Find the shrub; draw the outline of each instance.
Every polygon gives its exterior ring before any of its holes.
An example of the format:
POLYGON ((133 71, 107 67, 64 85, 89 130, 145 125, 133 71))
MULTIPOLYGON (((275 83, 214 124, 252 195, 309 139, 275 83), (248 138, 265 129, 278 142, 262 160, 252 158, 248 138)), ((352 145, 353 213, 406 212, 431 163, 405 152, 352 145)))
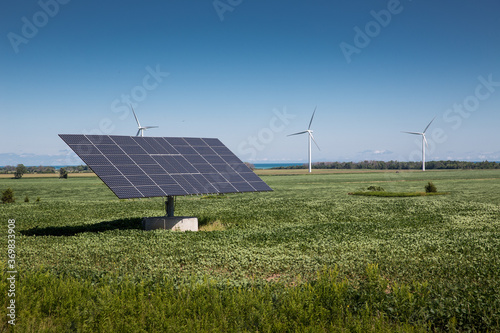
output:
POLYGON ((367 189, 370 191, 376 191, 378 192, 385 191, 382 187, 378 186, 369 186, 367 189))
POLYGON ((40 202, 40 197, 37 197, 36 202, 40 202))
POLYGON ((60 178, 67 179, 68 177, 68 173, 66 169, 64 168, 60 168, 59 172, 60 171, 59 179, 60 178))
POLYGON ((433 193, 437 192, 437 188, 436 187, 432 182, 428 182, 428 183, 425 187, 426 194, 427 193, 433 193))
POLYGON ((26 195, 24 199, 24 202, 29 202, 30 201, 28 196, 26 195))
POLYGON ((8 188, 8 189, 3 192, 2 191, 2 195, 1 199, 3 203, 14 203, 15 201, 14 193, 12 189, 10 188, 8 188))

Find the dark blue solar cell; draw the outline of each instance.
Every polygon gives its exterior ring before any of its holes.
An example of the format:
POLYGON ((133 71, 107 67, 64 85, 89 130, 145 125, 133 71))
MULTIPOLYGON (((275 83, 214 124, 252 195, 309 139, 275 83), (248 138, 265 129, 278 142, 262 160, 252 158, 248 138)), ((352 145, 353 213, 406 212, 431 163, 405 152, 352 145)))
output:
POLYGON ((246 182, 258 182, 258 181, 262 182, 262 180, 253 172, 250 172, 246 173, 240 173, 240 176, 244 178, 246 182))
POLYGON ((213 183, 212 185, 221 193, 231 193, 238 192, 230 183, 226 182, 223 182, 219 183, 213 183))
POLYGON ((147 138, 141 137, 137 137, 139 138, 135 139, 140 146, 149 154, 159 154, 159 152, 155 149, 145 140, 147 138))
POLYGON ((123 154, 123 151, 116 145, 100 145, 102 144, 96 145, 96 147, 103 155, 108 155, 113 154, 117 155, 118 154, 123 154))
POLYGON ((59 135, 68 145, 72 146, 75 145, 89 145, 93 144, 83 135, 73 134, 61 134, 59 135))
POLYGON ((168 195, 173 196, 177 196, 191 194, 187 192, 179 185, 177 184, 174 185, 160 185, 159 187, 168 195))
POLYGON ((214 190, 216 193, 216 191, 204 177, 199 174, 193 174, 191 175, 184 175, 185 178, 195 187, 199 194, 214 193, 214 190))
POLYGON ((177 183, 189 194, 194 194, 198 193, 194 187, 190 184, 188 180, 187 180, 181 175, 172 175, 172 176, 177 183))
POLYGON ((120 146, 121 149, 128 155, 141 155, 148 154, 142 147, 136 144, 135 146, 120 146))
POLYGON ((78 155, 101 155, 101 152, 93 145, 76 145, 73 149, 74 152, 78 155))
POLYGON ((115 143, 109 136, 105 135, 86 135, 87 139, 96 145, 101 144, 115 144, 115 143))
POLYGON ((203 174, 203 175, 206 179, 212 183, 222 182, 226 182, 226 180, 221 174, 217 173, 214 173, 210 174, 203 174))
POLYGON ((226 163, 225 162, 220 156, 214 155, 208 155, 204 156, 205 160, 211 164, 217 163, 222 164, 226 163))
POLYGON ((155 160, 149 155, 129 155, 129 156, 136 164, 140 165, 157 164, 156 160, 155 160))
POLYGON ((121 175, 121 174, 114 166, 110 165, 93 165, 89 167, 93 170, 91 171, 95 172, 97 175, 102 176, 112 176, 121 175))
POLYGON ((232 185, 240 192, 251 192, 256 190, 248 183, 246 182, 231 182, 232 185))
POLYGON ((176 159, 172 158, 165 158, 171 166, 177 170, 177 173, 188 173, 187 169, 183 168, 185 167, 179 163, 176 159))
POLYGON ((239 158, 234 155, 231 156, 227 155, 228 156, 222 155, 221 157, 229 164, 239 164, 243 163, 239 158))
POLYGON ((204 146, 206 147, 200 146, 202 147, 193 147, 199 154, 203 156, 208 155, 216 155, 216 152, 209 147, 204 146))
POLYGON ((197 169, 195 169, 191 163, 186 160, 183 156, 172 156, 171 158, 181 165, 186 171, 188 173, 198 173, 197 169))
POLYGON ((207 146, 207 144, 202 140, 204 139, 198 138, 184 138, 184 139, 189 145, 194 146, 207 146))
POLYGON ((153 157, 162 168, 165 169, 166 172, 170 174, 175 173, 180 173, 176 168, 172 166, 165 157, 161 156, 155 156, 153 157))
POLYGON ((133 137, 127 136, 110 136, 111 139, 117 144, 121 146, 126 145, 137 145, 137 144, 133 137))
POLYGON ((110 187, 110 188, 117 197, 121 199, 134 198, 139 198, 144 197, 143 194, 133 187, 129 186, 130 187, 124 186, 122 187, 110 187))
POLYGON ((246 173, 253 172, 250 168, 243 163, 237 164, 238 163, 233 163, 229 166, 234 170, 239 173, 246 173))
POLYGON ((233 173, 224 173, 223 175, 225 179, 231 183, 234 182, 244 182, 245 180, 240 175, 235 172, 233 173))
POLYGON ((162 138, 170 144, 175 147, 178 146, 186 146, 190 145, 182 138, 174 137, 164 137, 166 138, 162 138))
POLYGON ((80 155, 79 157, 88 165, 110 165, 113 163, 110 163, 106 157, 102 155, 80 155))
POLYGON ((211 147, 218 155, 223 156, 234 156, 234 155, 227 147, 223 146, 221 147, 217 146, 213 146, 211 147))
POLYGON ((100 178, 104 183, 110 187, 130 186, 132 186, 132 185, 124 176, 118 175, 120 176, 100 176, 100 178))
POLYGON ((200 173, 206 174, 211 173, 216 173, 217 171, 211 166, 207 163, 203 163, 205 164, 193 164, 194 168, 200 173))
POLYGON ((257 191, 272 191, 272 190, 266 183, 261 180, 259 181, 253 182, 249 182, 250 185, 257 191))
POLYGON ((135 175, 144 175, 144 173, 139 166, 135 165, 116 165, 116 167, 122 174, 126 176, 135 175))
POLYGON ((164 175, 167 173, 160 165, 156 164, 154 165, 141 165, 141 169, 148 175, 164 175))
POLYGON ((214 187, 213 187, 211 182, 204 177, 203 175, 199 174, 193 174, 192 177, 195 178, 202 187, 204 190, 204 191, 200 193, 218 193, 218 190, 214 187))
POLYGON ((169 175, 165 174, 153 174, 148 176, 158 185, 177 184, 175 180, 169 175))
POLYGON ((127 175, 126 178, 135 186, 155 185, 155 184, 152 179, 147 176, 148 175, 142 174, 144 175, 127 175))
POLYGON ((206 190, 202 193, 216 193, 218 192, 216 188, 212 185, 212 182, 208 181, 203 175, 199 174, 192 174, 194 175, 190 175, 202 186, 202 188, 206 190))
POLYGON ((216 169, 218 173, 226 173, 230 172, 233 173, 235 172, 233 168, 231 168, 231 166, 225 163, 223 164, 212 164, 212 167, 216 169))
POLYGON ((156 197, 167 196, 167 194, 159 187, 155 185, 151 186, 136 186, 137 190, 138 190, 142 193, 144 197, 156 197))
POLYGON ((135 165, 135 164, 127 155, 123 154, 124 155, 106 155, 110 162, 114 165, 135 165))
POLYGON ((213 138, 203 138, 202 140, 210 146, 214 147, 219 146, 224 147, 224 145, 219 139, 213 138))
POLYGON ((156 143, 156 141, 154 137, 137 137, 136 141, 138 142, 140 141, 145 142, 151 145, 156 143))
POLYGON ((206 164, 207 162, 201 155, 197 154, 195 155, 183 155, 186 160, 190 162, 192 164, 206 164))
MULTIPOLYGON (((171 154, 171 152, 164 147, 168 145, 163 142, 159 143, 155 138, 149 138, 153 140, 148 140, 148 144, 155 149, 158 153, 159 154, 171 154)), ((163 141, 162 139, 161 141, 163 141)))
POLYGON ((206 188, 196 180, 193 176, 188 174, 189 175, 183 175, 184 179, 195 189, 196 193, 206 193, 206 188))
POLYGON ((157 139, 156 141, 163 147, 165 154, 179 154, 179 153, 172 145, 162 138, 155 138, 157 139))
POLYGON ((179 154, 185 155, 190 154, 197 154, 197 153, 192 147, 186 146, 177 146, 176 150, 177 150, 179 154))

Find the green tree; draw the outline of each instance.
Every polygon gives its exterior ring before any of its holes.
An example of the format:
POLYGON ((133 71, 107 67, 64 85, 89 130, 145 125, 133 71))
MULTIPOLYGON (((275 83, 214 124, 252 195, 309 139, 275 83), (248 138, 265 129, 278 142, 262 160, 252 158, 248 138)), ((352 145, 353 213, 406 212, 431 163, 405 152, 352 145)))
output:
POLYGON ((18 164, 16 168, 15 175, 14 173, 14 178, 18 179, 22 178, 23 174, 25 174, 27 172, 27 168, 22 164, 18 164))
POLYGON ((2 192, 2 196, 1 199, 3 203, 14 203, 15 201, 14 193, 12 189, 10 188, 9 188, 2 192))
POLYGON ((68 177, 68 173, 66 169, 67 168, 60 168, 59 171, 60 174, 59 178, 62 178, 67 179, 68 177))

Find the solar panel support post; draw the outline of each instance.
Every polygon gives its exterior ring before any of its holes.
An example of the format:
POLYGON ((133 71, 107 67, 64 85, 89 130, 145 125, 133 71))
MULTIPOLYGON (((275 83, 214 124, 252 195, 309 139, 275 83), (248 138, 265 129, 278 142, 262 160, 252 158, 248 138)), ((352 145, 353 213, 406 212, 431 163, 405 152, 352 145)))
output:
POLYGON ((175 204, 174 197, 174 196, 167 196, 167 200, 165 201, 166 215, 168 217, 174 217, 175 204))

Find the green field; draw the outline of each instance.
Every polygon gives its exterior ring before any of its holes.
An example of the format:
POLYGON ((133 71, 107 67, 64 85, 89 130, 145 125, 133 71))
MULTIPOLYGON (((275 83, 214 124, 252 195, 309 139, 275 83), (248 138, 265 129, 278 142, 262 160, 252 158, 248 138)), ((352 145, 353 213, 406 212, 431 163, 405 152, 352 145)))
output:
POLYGON ((9 325, 2 313, 0 331, 36 332, 87 331, 91 332, 190 331, 312 332, 387 331, 500 331, 500 170, 477 170, 473 171, 452 171, 349 173, 298 175, 276 172, 262 177, 275 192, 179 197, 176 202, 176 215, 197 216, 204 227, 216 224, 215 231, 181 232, 140 230, 141 217, 165 215, 163 198, 120 200, 96 177, 42 178, 0 179, 0 189, 13 188, 17 199, 15 204, 0 204, 1 233, 3 252, 0 300, 4 313, 9 302, 7 276, 7 221, 15 218, 17 283, 16 288, 16 326, 9 325), (348 195, 374 184, 392 192, 422 192, 429 180, 448 195, 405 197, 373 197, 348 195))

